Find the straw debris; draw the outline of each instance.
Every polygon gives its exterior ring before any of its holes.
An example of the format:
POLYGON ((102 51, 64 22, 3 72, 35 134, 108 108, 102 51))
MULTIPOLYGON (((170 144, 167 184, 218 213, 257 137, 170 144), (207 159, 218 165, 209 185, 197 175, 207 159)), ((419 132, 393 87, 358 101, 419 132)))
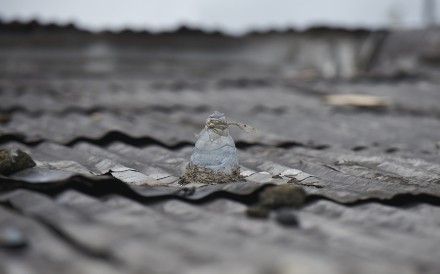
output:
POLYGON ((190 164, 188 165, 184 174, 181 178, 181 184, 197 183, 208 184, 212 184, 233 182, 244 181, 245 179, 240 173, 240 167, 238 166, 234 169, 233 169, 231 173, 226 173, 220 170, 219 171, 215 171, 211 169, 204 167, 190 164))

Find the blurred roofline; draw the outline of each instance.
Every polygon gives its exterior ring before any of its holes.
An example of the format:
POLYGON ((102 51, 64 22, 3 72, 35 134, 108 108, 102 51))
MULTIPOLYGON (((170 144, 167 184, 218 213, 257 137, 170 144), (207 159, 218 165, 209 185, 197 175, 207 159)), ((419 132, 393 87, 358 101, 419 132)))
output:
POLYGON ((115 30, 107 29, 96 31, 81 27, 77 24, 72 22, 61 23, 53 22, 43 22, 37 19, 23 20, 18 19, 8 20, 0 18, 0 32, 31 33, 36 31, 41 32, 57 32, 61 31, 68 32, 73 32, 87 34, 121 34, 144 35, 167 35, 171 34, 188 35, 206 35, 232 37, 241 37, 257 35, 300 33, 336 32, 363 33, 389 31, 387 28, 371 28, 353 27, 353 28, 338 26, 321 24, 317 24, 307 28, 303 29, 295 27, 287 27, 282 29, 278 28, 271 28, 263 30, 257 28, 251 29, 243 34, 235 35, 219 29, 214 30, 188 24, 181 24, 172 28, 159 31, 155 31, 147 28, 143 29, 127 27, 119 30, 115 30))

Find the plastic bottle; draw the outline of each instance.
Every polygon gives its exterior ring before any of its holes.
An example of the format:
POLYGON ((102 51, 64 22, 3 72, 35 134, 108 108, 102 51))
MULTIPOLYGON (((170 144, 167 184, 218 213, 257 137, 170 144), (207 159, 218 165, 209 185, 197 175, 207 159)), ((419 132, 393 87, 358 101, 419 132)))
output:
POLYGON ((244 180, 240 173, 240 168, 235 144, 228 130, 228 126, 235 125, 248 132, 253 132, 256 130, 247 125, 237 122, 227 121, 224 114, 216 111, 210 115, 206 121, 205 127, 198 136, 195 146, 185 173, 181 179, 181 183, 201 183, 208 184, 224 182, 230 182, 244 180))
POLYGON ((215 171, 219 171, 227 173, 230 173, 237 168, 239 164, 235 144, 227 128, 227 122, 224 114, 222 113, 215 112, 208 118, 206 127, 201 131, 190 159, 190 165, 194 165, 204 167, 215 171), (218 120, 218 123, 212 124, 213 120, 218 120))

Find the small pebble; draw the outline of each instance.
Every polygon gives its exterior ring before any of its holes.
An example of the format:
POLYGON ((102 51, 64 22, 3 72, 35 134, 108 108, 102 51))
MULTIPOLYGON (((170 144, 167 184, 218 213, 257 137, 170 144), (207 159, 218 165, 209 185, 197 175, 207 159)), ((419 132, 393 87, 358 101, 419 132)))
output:
POLYGON ((15 228, 11 227, 2 227, 4 228, 0 228, 0 247, 2 248, 15 249, 23 248, 27 246, 27 241, 23 233, 19 230, 15 228))
POLYGON ((265 190, 260 193, 259 198, 259 204, 265 207, 274 209, 282 207, 291 207, 298 208, 302 206, 304 202, 306 195, 305 191, 301 187, 289 184, 279 185, 267 187, 265 190))
POLYGON ((28 154, 19 149, 0 149, 0 174, 7 175, 35 166, 36 164, 28 154))
POLYGON ((277 222, 285 226, 294 227, 298 226, 299 224, 298 218, 296 214, 293 210, 289 209, 281 209, 277 210, 275 218, 277 222))
POLYGON ((270 212, 271 211, 267 208, 262 206, 257 205, 255 206, 251 206, 247 208, 246 212, 247 216, 254 218, 259 218, 264 219, 268 217, 270 212))
POLYGON ((11 119, 11 115, 7 113, 0 113, 0 124, 4 124, 8 123, 11 119))

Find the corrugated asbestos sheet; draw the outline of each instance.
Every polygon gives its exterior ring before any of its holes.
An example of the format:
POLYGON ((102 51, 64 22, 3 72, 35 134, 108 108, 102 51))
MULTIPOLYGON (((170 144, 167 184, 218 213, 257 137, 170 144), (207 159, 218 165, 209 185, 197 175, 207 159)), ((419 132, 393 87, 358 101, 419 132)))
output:
MULTIPOLYGON (((438 273, 440 265, 440 96, 438 79, 419 73, 390 74, 362 76, 349 80, 291 76, 291 67, 228 61, 206 60, 194 53, 177 59, 143 60, 143 70, 137 66, 116 69, 106 70, 108 64, 124 58, 127 65, 137 57, 117 51, 119 59, 113 59, 104 43, 86 51, 90 65, 100 73, 86 73, 73 64, 77 56, 61 49, 52 53, 21 44, 17 48, 10 45, 1 48, 2 70, 0 77, 0 148, 18 148, 30 154, 38 165, 0 178, 0 273, 357 273, 438 273), (182 186, 180 180, 191 154, 196 134, 203 128, 205 120, 215 109, 225 113, 228 118, 250 124, 259 130, 255 135, 232 130, 246 181, 214 185, 191 184, 182 186), (308 195, 301 209, 285 208, 271 211, 268 219, 251 218, 246 215, 247 208, 258 201, 260 193, 275 185, 300 185, 308 195), (365 104, 370 99, 383 99, 381 104, 365 104), (344 101, 349 94, 355 94, 355 99, 344 101)), ((320 30, 337 40, 340 32, 346 37, 359 37, 356 32, 320 30)), ((32 40, 29 35, 19 33, 12 39, 32 40)), ((387 50, 397 42, 387 41, 387 50)), ((191 35, 175 33, 175 37, 191 35)))

